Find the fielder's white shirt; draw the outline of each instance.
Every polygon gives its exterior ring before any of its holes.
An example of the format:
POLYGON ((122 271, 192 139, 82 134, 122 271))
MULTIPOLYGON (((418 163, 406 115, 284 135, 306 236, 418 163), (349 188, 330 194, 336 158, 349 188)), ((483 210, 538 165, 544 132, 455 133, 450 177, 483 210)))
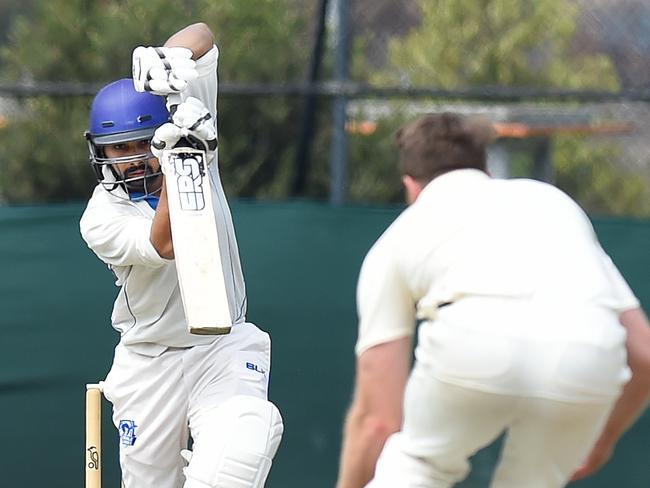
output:
POLYGON ((376 242, 364 260, 357 288, 359 332, 356 350, 358 356, 372 346, 413 335, 417 317, 436 327, 437 321, 514 336, 531 336, 543 341, 570 339, 606 347, 620 344, 625 332, 617 320, 609 320, 622 311, 638 307, 639 303, 617 269, 601 247, 588 218, 575 202, 554 186, 531 180, 497 180, 478 170, 466 169, 449 172, 436 178, 425 187, 415 203, 405 210, 376 242))
MULTIPOLYGON (((169 347, 186 347, 213 342, 214 337, 193 335, 187 329, 174 261, 161 258, 150 242, 150 231, 155 211, 144 201, 129 201, 121 190, 121 196, 110 193, 99 184, 95 189, 80 222, 81 233, 88 246, 113 272, 120 290, 114 304, 111 321, 113 326, 121 335, 121 343, 141 354, 157 356, 169 347)), ((209 166, 212 195, 225 283, 233 324, 244 323, 247 304, 245 286, 231 214, 221 183, 216 161, 209 166)), ((197 61, 198 78, 192 81, 182 95, 184 99, 190 96, 200 99, 210 111, 216 125, 217 78, 218 50, 215 46, 197 61)))

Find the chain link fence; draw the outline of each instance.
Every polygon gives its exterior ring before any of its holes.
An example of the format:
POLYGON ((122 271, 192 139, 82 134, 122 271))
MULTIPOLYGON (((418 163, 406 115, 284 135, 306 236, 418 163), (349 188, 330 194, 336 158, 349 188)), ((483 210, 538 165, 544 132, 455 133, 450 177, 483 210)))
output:
POLYGON ((568 191, 593 213, 650 216, 649 90, 650 86, 650 3, 643 0, 476 1, 470 4, 443 0, 352 0, 352 40, 351 80, 372 85, 385 84, 393 87, 393 97, 353 100, 348 111, 356 131, 369 133, 384 124, 393 124, 396 113, 406 118, 428 112, 445 110, 489 115, 499 125, 500 140, 490 150, 491 171, 498 176, 530 176, 554 182, 568 191))
MULTIPOLYGON (((354 202, 393 203, 402 199, 391 136, 403 121, 426 112, 446 110, 487 115, 498 124, 499 140, 490 150, 490 170, 498 177, 537 177, 554 183, 571 193, 590 213, 650 217, 650 128, 650 3, 645 0, 479 0, 470 3, 445 0, 285 0, 277 8, 292 6, 292 17, 280 17, 276 22, 294 22, 300 16, 300 28, 291 23, 291 35, 280 39, 284 25, 276 26, 278 45, 270 72, 250 75, 233 68, 241 59, 227 58, 232 45, 242 41, 236 35, 223 40, 225 68, 221 68, 220 109, 226 184, 232 195, 261 198, 328 198, 334 203, 354 202), (267 155, 228 151, 239 144, 228 131, 230 127, 260 126, 260 137, 264 129, 259 113, 287 113, 285 119, 275 119, 265 126, 287 135, 281 150, 269 143, 267 155)), ((25 77, 0 79, 0 136, 16 117, 23 117, 25 100, 41 97, 56 99, 74 97, 87 101, 103 83, 78 79, 62 81, 25 77)), ((0 150, 0 182, 5 168, 0 150)), ((251 48, 254 52, 260 45, 253 38, 251 48)), ((53 131, 43 137, 62 137, 53 131)), ((1 190, 7 200, 7 182, 1 190)), ((219 38, 220 26, 212 26, 219 38)))

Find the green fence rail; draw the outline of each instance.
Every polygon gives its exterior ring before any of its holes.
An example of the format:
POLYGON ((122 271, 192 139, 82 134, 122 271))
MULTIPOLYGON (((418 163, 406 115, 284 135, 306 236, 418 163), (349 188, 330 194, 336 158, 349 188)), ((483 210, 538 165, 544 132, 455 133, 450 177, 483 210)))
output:
MULTIPOLYGON (((0 486, 67 488, 83 486, 84 439, 84 384, 104 378, 118 337, 109 326, 110 307, 117 292, 111 274, 85 246, 77 231, 82 204, 35 207, 0 208, 0 267, 3 278, 0 283, 0 442, 0 486)), ((336 477, 343 417, 351 395, 354 365, 353 346, 356 335, 355 285, 362 258, 377 237, 399 212, 398 208, 345 207, 335 208, 315 203, 289 203, 267 204, 237 201, 233 209, 248 288, 249 319, 273 335, 273 371, 271 381, 271 399, 279 405, 285 420, 285 436, 269 479, 268 488, 332 488, 336 477)), ((594 219, 601 241, 648 309, 650 305, 650 253, 650 221, 594 219)), ((594 488, 608 487, 647 488, 650 484, 650 414, 646 414, 622 441, 613 461, 598 475, 574 486, 594 488)), ((110 422, 109 405, 105 403, 104 418, 105 486, 118 488, 117 436, 110 422)), ((475 456, 473 474, 461 485, 465 488, 485 487, 497 455, 493 445, 475 456)))

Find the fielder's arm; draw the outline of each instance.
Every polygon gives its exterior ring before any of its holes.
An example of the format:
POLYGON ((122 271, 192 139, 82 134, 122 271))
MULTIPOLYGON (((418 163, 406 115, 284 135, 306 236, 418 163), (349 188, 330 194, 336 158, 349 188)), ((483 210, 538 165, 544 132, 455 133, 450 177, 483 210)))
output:
POLYGON ((625 386, 622 394, 617 401, 599 438, 585 461, 574 474, 573 480, 582 479, 596 472, 609 460, 619 439, 632 425, 639 417, 647 406, 650 399, 650 328, 647 317, 639 307, 622 313, 620 317, 621 324, 627 329, 627 342, 628 364, 632 372, 632 378, 625 386))
POLYGON ((400 429, 402 418, 402 407, 404 392, 411 365, 412 337, 406 337, 377 345, 363 352, 357 361, 356 385, 353 401, 346 419, 337 488, 362 488, 371 480, 374 474, 376 462, 388 436, 400 429))

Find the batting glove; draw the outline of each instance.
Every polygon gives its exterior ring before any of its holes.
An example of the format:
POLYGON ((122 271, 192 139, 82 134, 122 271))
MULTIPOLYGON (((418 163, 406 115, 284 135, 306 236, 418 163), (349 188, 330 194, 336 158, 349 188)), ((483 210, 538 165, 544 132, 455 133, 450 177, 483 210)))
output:
POLYGON ((188 97, 185 101, 175 106, 171 123, 164 124, 155 131, 151 143, 151 151, 161 162, 163 150, 174 148, 182 138, 187 139, 193 146, 206 152, 208 165, 213 160, 217 146, 217 133, 212 116, 201 101, 193 97, 188 97))
POLYGON ((185 101, 177 106, 172 116, 172 120, 175 125, 181 128, 183 137, 188 137, 191 141, 200 143, 202 149, 208 154, 215 151, 218 143, 217 138, 217 133, 214 121, 209 111, 199 99, 192 97, 188 97, 185 101))
POLYGON ((147 47, 139 46, 132 53, 132 65, 134 85, 137 92, 149 92, 153 94, 164 96, 174 93, 179 93, 185 89, 188 82, 198 77, 195 61, 191 59, 193 54, 190 49, 179 47, 147 47))
MULTIPOLYGON (((166 123, 156 129, 151 141, 151 152, 162 164, 162 155, 164 150, 173 148, 178 143, 182 136, 182 129, 172 123, 166 123)), ((165 168, 163 167, 163 172, 165 172, 165 168)))

